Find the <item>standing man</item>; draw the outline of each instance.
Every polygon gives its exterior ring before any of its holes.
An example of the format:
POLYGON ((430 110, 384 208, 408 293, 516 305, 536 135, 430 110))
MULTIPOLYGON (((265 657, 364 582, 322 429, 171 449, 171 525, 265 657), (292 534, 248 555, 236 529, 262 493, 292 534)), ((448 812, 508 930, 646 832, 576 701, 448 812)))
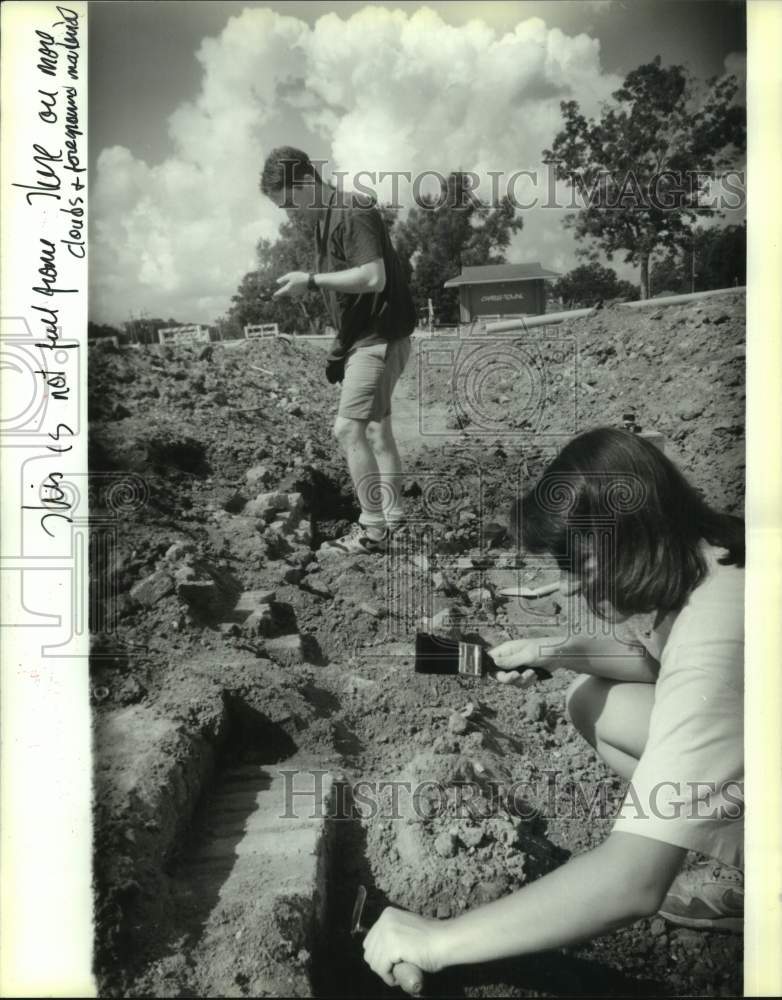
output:
POLYGON ((292 271, 279 278, 274 298, 321 290, 337 333, 327 359, 326 376, 330 383, 343 383, 334 433, 343 448, 361 510, 359 520, 346 536, 328 547, 349 554, 385 551, 392 533, 403 519, 400 499, 401 463, 391 424, 391 395, 411 352, 410 336, 416 324, 416 309, 381 215, 370 198, 326 185, 306 153, 291 147, 273 149, 265 163, 261 179, 261 191, 280 207, 316 213, 316 271, 292 271))

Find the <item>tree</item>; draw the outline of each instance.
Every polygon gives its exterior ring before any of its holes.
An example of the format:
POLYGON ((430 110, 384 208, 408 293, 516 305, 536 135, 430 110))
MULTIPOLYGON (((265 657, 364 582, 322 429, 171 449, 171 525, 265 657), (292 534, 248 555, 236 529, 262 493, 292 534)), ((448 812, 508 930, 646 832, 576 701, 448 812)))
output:
POLYGON ((632 300, 638 298, 639 292, 638 288, 629 282, 620 280, 613 269, 602 266, 596 262, 584 265, 580 265, 563 276, 554 284, 553 293, 562 300, 563 307, 567 309, 591 307, 602 301, 620 298, 632 300))
POLYGON ((515 217, 514 207, 508 198, 492 209, 470 191, 470 177, 460 172, 452 172, 441 186, 441 194, 422 196, 418 206, 411 208, 406 219, 397 223, 397 250, 407 275, 419 314, 426 312, 428 299, 432 298, 433 308, 441 323, 458 322, 458 293, 456 289, 443 289, 444 282, 460 273, 462 267, 505 262, 504 254, 514 232, 521 230, 524 220, 515 217))
POLYGON ((125 340, 124 335, 122 330, 110 324, 100 324, 92 321, 88 321, 88 340, 98 339, 112 337, 117 337, 119 341, 125 340))
POLYGON ((682 66, 662 67, 659 55, 652 63, 642 65, 628 74, 622 87, 613 93, 613 104, 604 105, 599 120, 583 117, 576 101, 560 102, 564 125, 543 157, 553 165, 557 178, 570 183, 575 209, 577 193, 584 206, 566 217, 565 226, 573 229, 576 239, 589 244, 580 254, 594 259, 597 246, 612 260, 615 252, 624 251, 624 261, 640 266, 641 298, 649 297, 649 260, 656 251, 674 252, 689 242, 693 222, 700 216, 723 214, 704 197, 708 189, 708 178, 732 166, 745 147, 745 109, 734 102, 739 86, 735 76, 712 79, 703 84, 690 76, 682 66))
POLYGON ((732 287, 746 283, 746 223, 739 224, 705 229, 698 227, 693 232, 690 245, 655 262, 650 274, 651 293, 658 295, 662 292, 682 293, 732 287))

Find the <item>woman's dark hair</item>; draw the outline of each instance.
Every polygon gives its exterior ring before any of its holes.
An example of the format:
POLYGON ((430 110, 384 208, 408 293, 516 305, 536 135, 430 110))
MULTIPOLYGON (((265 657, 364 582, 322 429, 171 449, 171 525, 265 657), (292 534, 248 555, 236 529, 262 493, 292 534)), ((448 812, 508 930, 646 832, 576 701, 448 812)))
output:
POLYGON ((590 609, 603 618, 606 603, 622 614, 679 611, 708 572, 701 542, 728 550, 718 561, 723 565, 744 566, 745 556, 744 522, 739 518, 715 512, 658 447, 631 431, 598 427, 571 440, 544 472, 536 486, 512 506, 511 529, 525 551, 553 554, 561 568, 576 574, 590 609))
POLYGON ((260 186, 262 193, 267 195, 281 191, 287 191, 319 176, 307 153, 294 147, 284 146, 273 149, 265 161, 260 181, 260 186))

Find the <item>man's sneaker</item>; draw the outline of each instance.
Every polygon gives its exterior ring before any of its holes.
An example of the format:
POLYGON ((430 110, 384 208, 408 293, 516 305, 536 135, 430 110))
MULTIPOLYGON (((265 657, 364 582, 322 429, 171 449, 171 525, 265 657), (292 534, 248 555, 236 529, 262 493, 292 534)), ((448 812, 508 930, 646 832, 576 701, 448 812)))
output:
POLYGON ((744 892, 744 876, 740 869, 714 862, 709 862, 690 871, 681 873, 673 882, 659 912, 660 916, 673 923, 684 927, 718 929, 739 932, 743 930, 744 892))
POLYGON ((363 525, 357 523, 340 539, 323 543, 320 552, 339 553, 346 555, 354 555, 378 553, 383 553, 387 551, 389 539, 389 531, 385 528, 382 535, 379 539, 371 537, 363 525))

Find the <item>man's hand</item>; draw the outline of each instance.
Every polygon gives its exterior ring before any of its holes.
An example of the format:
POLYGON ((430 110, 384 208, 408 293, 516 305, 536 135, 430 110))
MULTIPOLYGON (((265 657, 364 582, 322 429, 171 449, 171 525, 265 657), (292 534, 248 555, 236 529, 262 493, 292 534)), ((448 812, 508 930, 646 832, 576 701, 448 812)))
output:
POLYGON ((333 384, 342 382, 344 378, 345 367, 345 363, 342 358, 337 360, 328 360, 326 366, 326 376, 329 383, 333 384))
POLYGON ((289 272, 277 279, 277 284, 281 286, 277 290, 271 298, 276 299, 286 296, 298 297, 304 294, 307 290, 309 275, 307 272, 297 271, 289 272))
POLYGON ((393 967, 401 962, 409 962, 425 972, 434 973, 444 968, 440 956, 440 947, 446 922, 422 917, 399 909, 387 907, 365 937, 363 945, 365 959, 375 973, 381 977, 388 986, 392 987, 400 985, 393 976, 393 967))

